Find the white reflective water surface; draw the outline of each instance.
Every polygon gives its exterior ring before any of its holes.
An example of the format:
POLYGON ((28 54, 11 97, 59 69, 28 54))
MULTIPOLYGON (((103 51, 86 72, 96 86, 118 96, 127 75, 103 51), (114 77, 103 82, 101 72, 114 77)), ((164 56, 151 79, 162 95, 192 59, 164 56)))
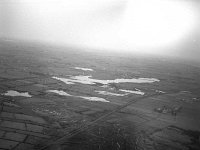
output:
POLYGON ((144 95, 145 93, 139 90, 138 89, 134 91, 132 90, 127 90, 122 89, 118 90, 120 91, 133 94, 144 95))
POLYGON ((99 94, 104 95, 117 96, 123 96, 127 95, 127 93, 125 94, 121 94, 115 93, 104 91, 94 91, 99 94))
POLYGON ((93 69, 87 68, 77 67, 73 67, 78 70, 89 71, 93 71, 93 69))
POLYGON ((71 96, 80 98, 90 101, 95 101, 106 102, 110 102, 106 100, 106 99, 98 97, 94 97, 82 96, 77 96, 69 94, 61 90, 47 90, 47 92, 49 92, 57 94, 63 96, 71 96))
POLYGON ((78 76, 72 76, 68 78, 54 77, 51 78, 59 80, 67 84, 81 83, 82 84, 90 84, 90 85, 98 83, 106 85, 112 83, 149 83, 158 82, 161 80, 154 78, 138 78, 126 79, 120 78, 122 79, 107 80, 103 80, 90 78, 93 76, 85 76, 82 75, 78 76))
POLYGON ((73 96, 61 90, 48 90, 47 92, 55 93, 59 95, 66 96, 73 96))
POLYGON ((1 95, 16 97, 15 96, 31 97, 33 97, 27 92, 20 92, 22 93, 12 90, 10 90, 5 93, 1 95))

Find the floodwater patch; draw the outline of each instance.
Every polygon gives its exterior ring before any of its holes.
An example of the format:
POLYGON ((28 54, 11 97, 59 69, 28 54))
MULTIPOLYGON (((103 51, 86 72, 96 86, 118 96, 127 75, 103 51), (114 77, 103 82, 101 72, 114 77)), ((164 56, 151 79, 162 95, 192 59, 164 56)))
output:
POLYGON ((16 97, 15 96, 31 97, 33 97, 27 92, 20 92, 22 93, 12 90, 10 90, 5 93, 1 95, 16 97))
POLYGON ((80 98, 90 101, 95 101, 106 102, 110 102, 104 99, 105 98, 93 97, 79 96, 71 95, 61 90, 47 90, 47 92, 49 92, 57 94, 63 96, 71 96, 80 98))
POLYGON ((89 71, 93 71, 93 69, 87 68, 77 67, 73 67, 78 70, 89 71))
POLYGON ((94 79, 90 78, 93 76, 85 76, 82 75, 78 76, 74 76, 67 78, 51 77, 53 78, 61 81, 67 84, 81 83, 82 84, 88 84, 92 85, 97 83, 105 85, 112 83, 150 83, 157 82, 161 81, 159 79, 151 78, 141 78, 123 79, 123 78, 121 79, 107 80, 94 79))
POLYGON ((63 96, 74 96, 72 95, 71 95, 61 90, 48 90, 47 92, 53 93, 63 96))
POLYGON ((104 99, 105 98, 93 97, 89 97, 81 96, 77 96, 77 97, 85 99, 89 101, 95 101, 106 102, 110 102, 104 99))
POLYGON ((138 89, 134 90, 136 91, 131 90, 127 90, 122 89, 118 90, 120 91, 132 94, 144 95, 145 93, 138 89))
POLYGON ((121 94, 115 93, 104 91, 94 91, 97 92, 99 94, 104 95, 117 96, 124 96, 129 94, 125 93, 127 94, 121 94))

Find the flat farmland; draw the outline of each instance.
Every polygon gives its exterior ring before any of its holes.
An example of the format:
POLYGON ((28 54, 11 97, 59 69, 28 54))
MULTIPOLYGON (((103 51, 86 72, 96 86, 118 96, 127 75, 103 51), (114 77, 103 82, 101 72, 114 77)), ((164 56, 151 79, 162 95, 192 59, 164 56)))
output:
POLYGON ((63 47, 54 46, 36 43, 29 43, 21 41, 0 41, 0 100, 1 104, 0 127, 0 149, 19 149, 88 150, 92 150, 96 149, 103 150, 126 150, 130 149, 141 150, 159 149, 168 150, 196 150, 200 149, 200 68, 191 62, 159 56, 132 55, 116 53, 104 53, 85 49, 81 50, 77 48, 63 47), (17 138, 9 138, 5 135, 13 133, 17 138), (19 136, 24 139, 19 141, 19 136), (11 125, 12 121, 16 126, 11 125))

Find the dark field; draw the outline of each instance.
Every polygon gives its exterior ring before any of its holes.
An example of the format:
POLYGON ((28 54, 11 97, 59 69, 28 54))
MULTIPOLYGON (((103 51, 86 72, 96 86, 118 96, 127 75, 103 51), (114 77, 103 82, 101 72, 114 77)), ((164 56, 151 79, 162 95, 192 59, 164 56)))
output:
POLYGON ((0 101, 1 105, 0 132, 0 149, 17 149, 21 150, 38 149, 67 150, 150 150, 200 150, 200 67, 189 62, 181 60, 161 57, 121 54, 94 52, 69 48, 50 46, 42 44, 27 43, 10 41, 0 41, 0 101), (107 88, 103 88, 101 83, 89 85, 79 83, 73 84, 68 84, 52 78, 53 76, 60 77, 65 77, 68 75, 76 76, 81 75, 91 75, 93 79, 112 80, 119 78, 155 78, 160 80, 159 82, 149 83, 115 83, 109 84, 107 88), (130 94, 123 96, 117 96, 101 95, 95 92, 96 90, 116 93, 120 93, 119 89, 125 89, 132 90, 136 88, 146 93, 144 95, 130 94), (61 90, 72 95, 79 96, 83 96, 100 97, 110 101, 109 103, 90 101, 77 97, 63 96, 53 93, 46 92, 49 90, 61 90), (4 95, 8 90, 12 90, 20 92, 28 92, 32 97, 27 97, 17 96, 13 97, 4 95), (92 68, 95 71, 86 71, 74 69, 74 67, 92 68))

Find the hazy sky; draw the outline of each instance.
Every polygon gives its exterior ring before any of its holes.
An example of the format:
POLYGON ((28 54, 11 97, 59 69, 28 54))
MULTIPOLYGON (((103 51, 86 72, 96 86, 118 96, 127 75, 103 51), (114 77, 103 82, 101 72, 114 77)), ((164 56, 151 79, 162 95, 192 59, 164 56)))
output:
POLYGON ((0 0, 0 36, 4 37, 31 40, 45 41, 59 44, 74 45, 80 47, 87 47, 101 50, 106 49, 106 50, 134 52, 138 51, 146 53, 158 53, 185 56, 198 59, 200 55, 200 0, 0 0))

